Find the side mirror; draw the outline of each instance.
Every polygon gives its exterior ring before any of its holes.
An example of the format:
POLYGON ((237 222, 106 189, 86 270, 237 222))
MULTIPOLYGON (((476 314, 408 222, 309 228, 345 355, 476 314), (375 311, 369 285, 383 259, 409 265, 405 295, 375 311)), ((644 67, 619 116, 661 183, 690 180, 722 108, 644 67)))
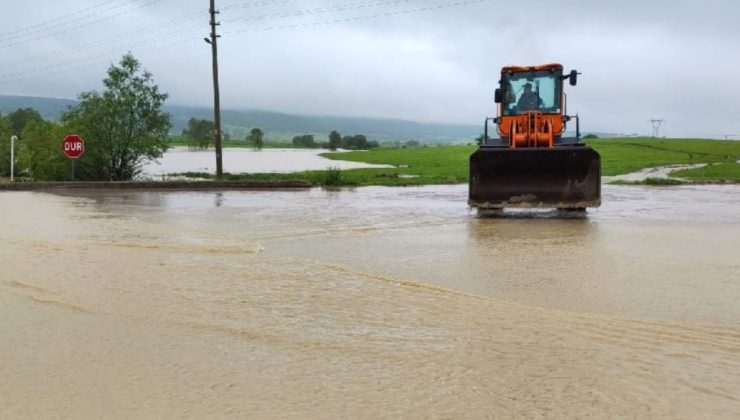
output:
POLYGON ((577 70, 571 70, 570 74, 569 75, 569 82, 571 86, 576 86, 577 82, 578 73, 577 70))
POLYGON ((498 87, 495 91, 494 97, 495 103, 501 103, 503 100, 502 90, 499 88, 498 87))

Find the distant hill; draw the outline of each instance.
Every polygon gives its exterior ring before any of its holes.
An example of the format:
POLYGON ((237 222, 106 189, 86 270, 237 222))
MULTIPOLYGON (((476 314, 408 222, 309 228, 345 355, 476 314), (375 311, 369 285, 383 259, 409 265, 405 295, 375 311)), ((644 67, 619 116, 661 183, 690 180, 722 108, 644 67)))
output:
POLYGON ((46 119, 58 119, 62 111, 66 110, 70 106, 75 105, 78 101, 65 99, 37 97, 15 96, 6 96, 0 95, 0 113, 5 115, 19 108, 32 108, 36 110, 46 119))
MULTIPOLYGON (((482 127, 463 125, 422 123, 404 120, 369 118, 296 115, 268 111, 252 110, 222 110, 222 121, 225 131, 230 132, 234 138, 244 138, 249 129, 258 127, 267 133, 267 138, 289 139, 292 135, 305 133, 319 135, 326 135, 334 129, 344 135, 365 134, 369 139, 399 141, 416 140, 432 143, 471 143, 482 131, 482 127)), ((70 106, 76 104, 74 100, 50 98, 0 95, 0 112, 6 114, 20 108, 30 107, 39 111, 46 119, 58 119, 61 113, 70 106)), ((164 109, 172 115, 173 133, 180 133, 191 117, 213 120, 213 112, 210 108, 169 105, 164 109)))

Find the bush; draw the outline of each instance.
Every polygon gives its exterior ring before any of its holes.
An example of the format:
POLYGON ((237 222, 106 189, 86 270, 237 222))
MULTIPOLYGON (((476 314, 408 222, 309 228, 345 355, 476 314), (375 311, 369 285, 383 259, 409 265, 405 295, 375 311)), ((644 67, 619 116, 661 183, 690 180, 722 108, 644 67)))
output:
POLYGON ((326 170, 324 179, 323 184, 329 186, 337 186, 342 185, 342 173, 340 169, 335 167, 331 167, 326 170))
POLYGON ((683 181, 672 178, 661 178, 651 177, 646 179, 640 182, 645 185, 680 185, 685 183, 683 181))

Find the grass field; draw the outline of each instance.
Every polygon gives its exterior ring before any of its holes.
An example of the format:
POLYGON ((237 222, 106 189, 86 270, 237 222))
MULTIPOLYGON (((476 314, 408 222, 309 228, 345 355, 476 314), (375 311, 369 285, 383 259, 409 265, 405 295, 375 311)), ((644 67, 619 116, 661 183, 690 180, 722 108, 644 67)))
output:
MULTIPOLYGON (((384 185, 388 186, 463 183, 468 182, 468 159, 476 147, 472 146, 442 146, 404 149, 377 149, 369 151, 357 151, 338 154, 328 153, 322 155, 330 159, 394 165, 394 169, 359 169, 343 171, 338 175, 332 171, 314 171, 289 174, 229 174, 226 179, 253 180, 274 180, 297 179, 309 181, 316 185, 326 184, 356 186, 373 185, 384 185)), ((709 168, 683 172, 679 176, 699 182, 713 181, 740 182, 740 166, 736 163, 740 156, 740 141, 676 139, 621 138, 591 140, 587 143, 602 155, 602 175, 618 175, 637 171, 644 168, 677 164, 702 163, 717 163, 709 168)), ((207 178, 209 174, 187 174, 207 178)))
POLYGON ((618 175, 637 171, 644 168, 663 166, 673 164, 713 163, 724 162, 736 162, 740 156, 740 141, 697 140, 693 139, 669 139, 626 138, 620 139, 589 140, 588 144, 598 151, 602 158, 602 175, 618 175))
POLYGON ((670 174, 673 176, 704 182, 728 182, 726 181, 740 182, 740 164, 736 162, 723 162, 714 164, 701 168, 674 171, 670 174))

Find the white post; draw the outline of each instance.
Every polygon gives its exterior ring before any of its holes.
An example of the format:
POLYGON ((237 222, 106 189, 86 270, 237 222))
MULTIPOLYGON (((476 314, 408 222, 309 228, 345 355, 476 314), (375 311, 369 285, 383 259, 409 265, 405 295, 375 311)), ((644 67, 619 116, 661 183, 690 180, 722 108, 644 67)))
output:
POLYGON ((14 180, 14 144, 17 139, 17 136, 13 135, 12 137, 11 135, 11 149, 10 170, 10 181, 13 182, 14 180))

